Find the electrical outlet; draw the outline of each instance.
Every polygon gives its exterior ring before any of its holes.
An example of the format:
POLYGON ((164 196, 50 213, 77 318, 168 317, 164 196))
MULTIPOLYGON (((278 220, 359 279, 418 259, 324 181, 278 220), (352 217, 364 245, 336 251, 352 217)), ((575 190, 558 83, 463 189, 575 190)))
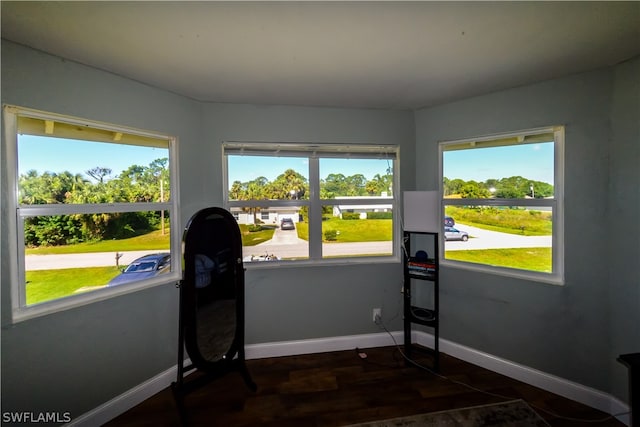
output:
POLYGON ((381 318, 382 314, 382 309, 380 308, 374 308, 372 314, 374 324, 375 323, 377 322, 378 318, 381 318))

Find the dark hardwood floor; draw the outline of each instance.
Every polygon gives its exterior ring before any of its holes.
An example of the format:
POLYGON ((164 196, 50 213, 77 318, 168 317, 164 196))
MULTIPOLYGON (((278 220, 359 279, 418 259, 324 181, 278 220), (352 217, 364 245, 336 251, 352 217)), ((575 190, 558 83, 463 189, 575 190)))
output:
MULTIPOLYGON (((355 423, 478 405, 516 399, 524 399, 553 427, 594 425, 612 427, 625 425, 613 418, 596 424, 564 419, 545 411, 572 418, 592 420, 606 418, 607 414, 441 353, 441 373, 446 379, 412 366, 407 366, 395 346, 362 350, 367 354, 367 359, 361 359, 355 350, 254 360, 247 361, 249 370, 259 389, 255 393, 249 390, 239 374, 231 373, 196 390, 186 396, 185 403, 191 426, 262 426, 271 427, 342 426, 355 423), (478 391, 460 384, 468 384, 478 391)), ((179 426, 180 420, 171 390, 167 388, 108 423, 107 426, 179 426)), ((413 357, 420 363, 430 367, 430 355, 415 352, 413 357)))

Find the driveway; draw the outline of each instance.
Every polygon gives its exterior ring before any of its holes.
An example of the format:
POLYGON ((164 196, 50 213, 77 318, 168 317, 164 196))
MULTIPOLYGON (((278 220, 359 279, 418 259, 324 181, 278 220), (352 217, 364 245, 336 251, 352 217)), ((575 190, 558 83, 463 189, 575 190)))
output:
MULTIPOLYGON (((244 256, 277 255, 279 258, 308 257, 308 242, 302 239, 298 238, 296 230, 282 230, 277 228, 272 239, 257 245, 244 248, 244 256)), ((382 241, 378 242, 333 243, 323 243, 322 250, 324 256, 346 256, 362 254, 374 254, 387 253, 391 254, 393 245, 391 241, 382 241)))
POLYGON ((278 227, 275 230, 273 237, 268 241, 259 244, 254 247, 265 247, 287 245, 298 245, 302 244, 306 245, 307 242, 305 240, 298 238, 296 229, 290 230, 283 230, 278 227))

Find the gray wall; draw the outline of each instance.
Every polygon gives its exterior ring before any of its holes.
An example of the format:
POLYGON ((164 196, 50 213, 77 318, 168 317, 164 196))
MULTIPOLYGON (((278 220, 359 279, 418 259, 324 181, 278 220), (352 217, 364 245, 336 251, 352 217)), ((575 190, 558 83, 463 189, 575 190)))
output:
MULTIPOLYGON (((222 204, 221 142, 225 140, 297 141, 401 144, 402 156, 408 159, 401 169, 402 187, 415 180, 413 156, 415 136, 414 118, 412 112, 283 107, 264 107, 222 104, 203 104, 113 75, 3 41, 2 46, 2 102, 70 115, 168 133, 179 138, 180 197, 182 224, 201 207, 222 204)), ((12 325, 7 323, 9 280, 7 273, 6 211, 2 210, 2 411, 69 411, 76 417, 175 365, 177 356, 177 289, 169 284, 12 325)), ((380 306, 389 317, 400 310, 401 267, 398 263, 352 266, 260 269, 247 271, 247 344, 379 332, 371 320, 371 308, 380 306)), ((401 315, 388 324, 393 331, 401 329, 401 315)), ((3 175, 2 198, 7 196, 6 179, 3 175)))
MULTIPOLYGON (((246 275, 247 291, 246 300, 247 342, 256 343, 379 332, 371 323, 371 308, 383 307, 383 313, 398 313, 400 299, 401 273, 399 265, 376 264, 364 267, 346 266, 335 268, 307 267, 249 270, 246 275)), ((295 107, 209 104, 204 107, 203 117, 205 122, 203 156, 213 162, 205 176, 212 181, 210 200, 220 200, 222 187, 220 183, 221 143, 225 141, 314 142, 401 144, 401 158, 409 159, 401 164, 401 187, 406 188, 414 179, 413 149, 415 140, 413 114, 409 112, 295 107)), ((397 330, 402 328, 399 315, 391 325, 397 330)))
POLYGON ((618 355, 640 351, 640 221, 640 57, 615 67, 611 118, 612 130, 610 160, 609 208, 608 215, 611 230, 623 229, 626 233, 609 233, 609 284, 611 291, 611 358, 613 377, 613 392, 617 395, 624 395, 627 391, 627 370, 614 360, 618 355))
POLYGON ((624 398, 626 382, 621 373, 624 369, 612 363, 620 352, 640 352, 637 327, 640 322, 638 306, 638 163, 638 61, 615 69, 601 70, 491 94, 416 112, 416 160, 427 167, 417 168, 417 189, 437 189, 437 142, 551 125, 566 125, 565 162, 565 286, 556 286, 444 267, 441 276, 442 337, 452 341, 608 392, 613 392, 624 398), (616 225, 626 229, 627 237, 615 236, 616 225), (619 224, 615 215, 622 216, 619 224))
MULTIPOLYGON (((452 269, 442 271, 442 334, 444 338, 624 397, 626 392, 626 370, 614 361, 618 354, 640 351, 638 334, 640 294, 637 265, 639 257, 638 245, 638 60, 613 68, 501 92, 412 113, 391 111, 214 104, 203 104, 78 64, 6 42, 2 42, 2 102, 178 135, 182 223, 201 207, 221 204, 221 142, 225 140, 374 143, 400 143, 402 190, 437 188, 437 141, 558 124, 566 124, 566 285, 561 287, 452 269), (611 233, 611 225, 618 222, 629 230, 630 239, 611 233)), ((2 411, 71 411, 73 416, 80 415, 176 364, 177 292, 173 285, 162 286, 13 325, 7 323, 8 304, 7 247, 4 202, 2 214, 2 411)), ((388 326, 400 330, 400 267, 396 264, 381 264, 364 267, 354 266, 259 269, 247 271, 247 343, 255 343, 379 332, 370 320, 371 308, 382 306, 386 318, 399 314, 388 326)), ((7 196, 6 179, 3 175, 2 200, 7 196)))
MULTIPOLYGON (((5 217, 10 214, 3 202, 2 221, 2 390, 2 411, 70 411, 74 418, 167 369, 176 363, 177 333, 177 289, 170 284, 12 325, 6 323, 10 312, 7 246, 5 217)), ((65 60, 2 41, 2 103, 11 104, 145 129, 160 131, 179 136, 181 147, 196 147, 201 141, 201 107, 196 102, 65 60)), ((182 170, 182 186, 186 187, 200 184, 197 177, 183 172, 189 169, 185 166, 182 170)), ((2 176, 2 200, 7 199, 6 177, 2 176)))

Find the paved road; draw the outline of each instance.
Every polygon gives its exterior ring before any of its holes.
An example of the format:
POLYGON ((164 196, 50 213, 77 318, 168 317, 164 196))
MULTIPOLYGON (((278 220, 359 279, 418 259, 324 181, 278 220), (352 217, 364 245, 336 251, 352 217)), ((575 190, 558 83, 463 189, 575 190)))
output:
MULTIPOLYGON (((467 242, 457 241, 445 241, 445 250, 462 250, 533 247, 551 247, 551 236, 522 236, 486 230, 461 224, 456 224, 456 228, 462 231, 466 231, 471 237, 467 242)), ((250 248, 245 255, 275 255, 281 258, 289 258, 308 254, 307 242, 297 237, 297 233, 293 230, 284 230, 276 229, 273 239, 250 248)), ((332 243, 323 243, 323 254, 327 256, 385 253, 392 253, 392 242, 384 241, 380 242, 332 243)))
MULTIPOLYGON (((53 255, 29 255, 25 256, 25 266, 26 270, 46 270, 68 268, 75 268, 107 266, 116 266, 115 256, 116 252, 99 252, 97 253, 65 254, 53 255)), ((122 252, 123 256, 119 259, 119 265, 127 265, 137 258, 147 254, 160 252, 157 250, 149 251, 132 251, 122 252)))
MULTIPOLYGON (((485 230, 461 224, 456 224, 456 228, 469 234, 470 238, 467 242, 457 241, 445 241, 445 250, 452 250, 533 247, 551 247, 551 236, 521 236, 485 230)), ((97 253, 60 255, 26 255, 25 260, 26 270, 44 270, 68 268, 76 268, 92 266, 115 266, 115 252, 110 252, 97 253)), ((272 239, 255 246, 245 249, 245 256, 273 254, 281 258, 304 257, 308 256, 308 245, 306 241, 298 238, 295 230, 276 230, 272 239)), ((385 253, 392 253, 392 242, 384 241, 380 242, 332 243, 323 243, 323 255, 330 256, 385 253)), ((135 259, 146 254, 159 252, 155 251, 134 251, 124 252, 122 257, 119 261, 120 265, 126 265, 135 259)))
POLYGON ((552 236, 524 236, 485 230, 456 222, 455 228, 468 233, 470 238, 467 242, 457 241, 446 241, 445 246, 446 251, 447 250, 493 249, 506 248, 539 247, 552 247, 552 236))

